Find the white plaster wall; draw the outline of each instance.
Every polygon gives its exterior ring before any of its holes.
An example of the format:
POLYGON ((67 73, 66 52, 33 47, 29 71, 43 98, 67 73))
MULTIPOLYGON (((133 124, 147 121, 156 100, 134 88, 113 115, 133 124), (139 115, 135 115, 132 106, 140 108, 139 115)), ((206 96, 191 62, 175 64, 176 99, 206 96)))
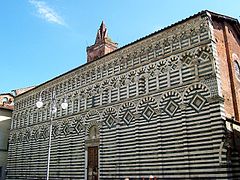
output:
POLYGON ((11 119, 12 111, 3 109, 0 109, 0 167, 3 167, 2 178, 4 178, 5 172, 4 172, 7 165, 7 158, 8 154, 7 149, 9 133, 11 123, 11 119))

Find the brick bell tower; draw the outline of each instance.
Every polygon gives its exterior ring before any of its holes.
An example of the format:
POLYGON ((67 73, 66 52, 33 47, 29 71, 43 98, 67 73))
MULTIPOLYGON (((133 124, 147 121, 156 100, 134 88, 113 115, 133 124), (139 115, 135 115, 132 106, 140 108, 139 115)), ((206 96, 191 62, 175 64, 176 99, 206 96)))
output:
POLYGON ((117 49, 117 46, 118 44, 112 41, 108 36, 107 29, 105 24, 102 20, 102 22, 98 31, 97 34, 95 42, 93 45, 87 47, 87 61, 88 63, 97 59, 117 49))

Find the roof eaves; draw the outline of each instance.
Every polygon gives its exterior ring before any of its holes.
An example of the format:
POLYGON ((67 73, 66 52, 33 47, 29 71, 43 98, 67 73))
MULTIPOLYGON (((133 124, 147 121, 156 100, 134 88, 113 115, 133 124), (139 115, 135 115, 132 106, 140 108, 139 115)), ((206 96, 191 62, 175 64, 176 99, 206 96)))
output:
POLYGON ((207 10, 205 11, 209 13, 210 13, 211 17, 215 18, 222 19, 232 22, 236 23, 240 23, 238 21, 238 19, 230 17, 230 16, 220 14, 207 10))
POLYGON ((3 109, 13 111, 14 108, 12 107, 0 106, 0 109, 3 109))
POLYGON ((0 96, 8 95, 14 97, 13 94, 9 93, 0 93, 0 96))

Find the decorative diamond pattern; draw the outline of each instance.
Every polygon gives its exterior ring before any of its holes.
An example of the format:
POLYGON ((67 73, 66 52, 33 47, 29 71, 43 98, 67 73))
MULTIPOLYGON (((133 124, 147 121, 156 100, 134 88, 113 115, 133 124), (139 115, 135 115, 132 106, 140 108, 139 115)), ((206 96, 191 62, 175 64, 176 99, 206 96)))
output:
POLYGON ((23 138, 21 131, 18 135, 18 142, 22 142, 23 138))
POLYGON ((149 106, 146 106, 144 110, 143 111, 142 116, 148 121, 151 119, 154 114, 154 110, 149 106))
POLYGON ((52 133, 53 137, 55 137, 59 135, 60 133, 60 131, 58 125, 53 125, 52 133))
POLYGON ((190 104, 196 111, 200 111, 204 104, 205 104, 206 100, 198 94, 195 94, 190 103, 190 104))
POLYGON ((165 66, 161 68, 160 71, 162 74, 166 72, 167 72, 167 67, 165 66))
POLYGON ((186 65, 187 63, 188 67, 191 63, 192 59, 189 57, 187 57, 184 62, 185 62, 186 65))
POLYGON ((124 114, 123 119, 127 125, 129 125, 133 119, 133 115, 132 114, 129 110, 124 114))
POLYGON ((10 137, 10 142, 15 143, 17 138, 16 134, 15 133, 11 135, 13 136, 10 137))
POLYGON ((30 130, 27 130, 24 136, 24 139, 27 141, 29 141, 31 136, 31 134, 30 130))
POLYGON ((115 123, 114 117, 110 114, 107 118, 106 121, 106 123, 109 128, 113 127, 113 126, 115 123))
POLYGON ((40 136, 39 128, 38 130, 37 128, 34 132, 33 136, 35 140, 38 140, 40 136))
POLYGON ((45 140, 48 136, 49 138, 49 131, 48 127, 44 127, 43 131, 42 132, 42 136, 45 140))
POLYGON ((79 133, 83 130, 83 126, 81 122, 79 120, 75 125, 75 130, 79 133))
POLYGON ((172 100, 170 100, 167 105, 166 104, 165 111, 171 116, 173 116, 177 110, 179 106, 172 100))
POLYGON ((63 128, 63 132, 65 136, 69 134, 70 134, 70 125, 67 123, 66 122, 63 128))
POLYGON ((208 59, 208 55, 209 57, 208 53, 204 52, 202 52, 199 58, 202 60, 204 60, 208 59))
POLYGON ((39 138, 41 138, 46 139, 49 135, 49 131, 48 127, 41 127, 39 134, 39 138))
POLYGON ((173 63, 171 67, 172 70, 176 70, 178 66, 177 67, 177 63, 173 63))

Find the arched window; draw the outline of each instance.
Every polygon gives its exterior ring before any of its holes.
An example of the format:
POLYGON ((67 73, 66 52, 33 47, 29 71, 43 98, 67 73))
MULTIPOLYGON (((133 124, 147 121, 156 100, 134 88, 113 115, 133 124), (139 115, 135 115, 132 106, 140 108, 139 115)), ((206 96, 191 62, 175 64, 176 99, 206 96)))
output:
POLYGON ((88 138, 91 139, 98 139, 99 137, 99 131, 97 126, 95 125, 93 125, 89 130, 88 138))
POLYGON ((234 63, 235 74, 238 80, 240 81, 240 66, 237 60, 235 60, 234 63))
POLYGON ((139 93, 140 95, 146 93, 146 88, 145 90, 146 85, 146 81, 144 76, 142 76, 141 78, 140 76, 139 83, 139 93))
POLYGON ((2 99, 2 103, 7 103, 9 101, 7 97, 3 97, 2 99))

